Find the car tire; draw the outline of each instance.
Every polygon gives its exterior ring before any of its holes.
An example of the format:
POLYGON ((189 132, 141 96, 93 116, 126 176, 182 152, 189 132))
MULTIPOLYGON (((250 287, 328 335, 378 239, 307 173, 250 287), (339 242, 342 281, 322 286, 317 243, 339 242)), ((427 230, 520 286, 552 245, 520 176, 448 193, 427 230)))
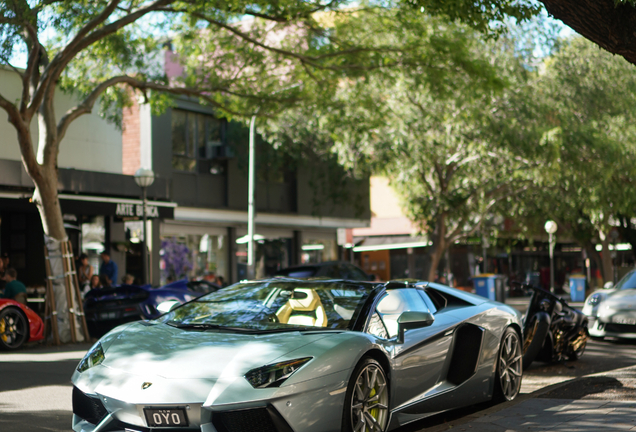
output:
MULTIPOLYGON (((365 357, 358 364, 354 370, 350 379, 345 396, 343 411, 341 432, 353 432, 360 423, 374 425, 369 430, 380 432, 387 429, 389 417, 389 386, 386 373, 380 364, 374 359, 370 357, 365 357)), ((362 430, 368 430, 365 425, 362 430)))
POLYGON ((497 403, 501 402, 510 401, 516 398, 520 391, 523 369, 523 359, 521 339, 518 333, 512 327, 508 327, 503 334, 498 351, 497 364, 495 372, 495 386, 493 396, 493 401, 497 403))
POLYGON ((27 320, 22 312, 17 307, 8 307, 0 312, 0 349, 5 350, 13 350, 17 349, 27 341, 29 336, 29 328, 27 320))

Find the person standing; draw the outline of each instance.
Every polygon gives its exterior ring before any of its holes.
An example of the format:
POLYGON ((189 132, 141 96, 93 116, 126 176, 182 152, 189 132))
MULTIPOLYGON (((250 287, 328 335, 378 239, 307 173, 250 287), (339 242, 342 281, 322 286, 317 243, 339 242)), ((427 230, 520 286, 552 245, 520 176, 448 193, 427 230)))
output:
POLYGON ((89 265, 88 258, 86 254, 82 253, 78 259, 79 265, 77 269, 78 275, 78 279, 80 286, 82 292, 84 293, 90 290, 90 282, 93 275, 93 268, 89 265))
MULTIPOLYGON (((4 264, 4 259, 0 257, 0 291, 2 291, 7 283, 4 280, 4 275, 7 268, 4 264)), ((1 256, 7 255, 6 252, 1 256)))
POLYGON ((109 287, 118 280, 118 267, 116 263, 112 260, 108 252, 104 251, 101 254, 102 263, 100 267, 99 274, 102 281, 102 285, 106 285, 105 281, 109 287))
POLYGON ((11 299, 19 302, 26 305, 26 289, 25 285, 21 282, 17 280, 17 271, 13 268, 8 268, 5 272, 3 279, 6 283, 4 290, 0 298, 11 299))

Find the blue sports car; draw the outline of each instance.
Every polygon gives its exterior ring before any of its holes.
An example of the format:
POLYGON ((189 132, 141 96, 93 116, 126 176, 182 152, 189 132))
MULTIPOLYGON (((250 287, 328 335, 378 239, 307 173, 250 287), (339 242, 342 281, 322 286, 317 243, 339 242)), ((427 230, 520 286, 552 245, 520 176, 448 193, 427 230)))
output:
POLYGON ((220 289, 218 285, 205 281, 195 281, 189 282, 186 278, 155 289, 149 285, 142 286, 132 285, 123 285, 116 287, 104 289, 95 289, 88 292, 84 300, 84 309, 90 335, 94 337, 100 337, 110 330, 118 325, 143 319, 155 319, 163 313, 157 309, 161 303, 170 301, 181 304, 220 289))

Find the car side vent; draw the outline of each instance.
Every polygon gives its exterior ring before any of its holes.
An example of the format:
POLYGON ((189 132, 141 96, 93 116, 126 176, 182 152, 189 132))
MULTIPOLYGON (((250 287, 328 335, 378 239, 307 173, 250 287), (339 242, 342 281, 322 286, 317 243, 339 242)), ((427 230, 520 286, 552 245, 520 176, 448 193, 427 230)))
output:
POLYGON ((464 382, 468 379, 475 373, 480 351, 484 330, 477 326, 471 324, 467 324, 459 327, 455 332, 455 340, 452 357, 447 378, 450 383, 458 385, 464 382))
POLYGON ((82 392, 77 387, 73 387, 72 399, 73 407, 73 413, 79 417, 95 425, 99 424, 107 414, 107 410, 98 398, 88 396, 82 392))

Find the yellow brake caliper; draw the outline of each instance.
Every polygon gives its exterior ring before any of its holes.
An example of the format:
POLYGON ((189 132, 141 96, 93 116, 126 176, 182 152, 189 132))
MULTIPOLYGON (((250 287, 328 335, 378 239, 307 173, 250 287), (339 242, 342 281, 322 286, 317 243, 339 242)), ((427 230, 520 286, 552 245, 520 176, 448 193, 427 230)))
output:
MULTIPOLYGON (((373 408, 369 410, 368 409, 369 414, 377 420, 378 420, 379 408, 373 408)), ((369 396, 370 398, 376 395, 376 393, 377 393, 375 388, 373 388, 370 393, 369 396)), ((380 402, 378 401, 376 401, 374 405, 380 402)), ((369 431, 371 430, 367 427, 366 430, 369 431)))
POLYGON ((1 338, 3 342, 7 342, 6 329, 5 319, 1 319, 0 322, 0 338, 1 338))

